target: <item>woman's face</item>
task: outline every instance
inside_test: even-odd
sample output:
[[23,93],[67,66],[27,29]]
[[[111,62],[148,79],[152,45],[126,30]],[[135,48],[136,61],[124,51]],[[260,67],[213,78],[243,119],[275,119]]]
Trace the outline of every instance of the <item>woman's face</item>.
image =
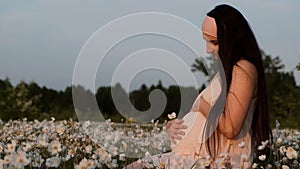
[[216,57],[218,56],[219,46],[217,35],[217,26],[214,18],[207,16],[206,17],[203,22],[202,27],[202,29],[203,37],[206,42],[206,52],[209,54],[214,54],[215,58]]
[[210,54],[214,54],[215,58],[218,55],[219,47],[218,39],[216,37],[203,33],[203,37],[206,42],[206,53]]

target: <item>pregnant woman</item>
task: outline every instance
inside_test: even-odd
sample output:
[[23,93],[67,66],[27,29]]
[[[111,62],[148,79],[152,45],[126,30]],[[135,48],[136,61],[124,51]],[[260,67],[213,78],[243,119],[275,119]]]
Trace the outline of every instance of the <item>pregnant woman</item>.
[[[202,27],[203,38],[206,42],[206,52],[214,55],[215,60],[220,60],[223,69],[217,73],[206,88],[200,93],[190,111],[183,119],[176,119],[168,122],[167,129],[172,145],[172,152],[158,155],[152,157],[153,164],[157,166],[161,165],[167,168],[188,168],[195,166],[195,162],[203,160],[213,168],[219,168],[229,166],[236,168],[248,168],[251,166],[254,153],[263,153],[268,156],[268,148],[261,152],[256,152],[258,147],[262,142],[266,143],[271,140],[272,136],[271,129],[269,125],[269,118],[267,102],[267,93],[262,57],[257,42],[251,29],[243,15],[236,9],[228,5],[219,5],[209,12],[204,20]],[[128,166],[128,168],[140,168],[140,166],[136,163]]]

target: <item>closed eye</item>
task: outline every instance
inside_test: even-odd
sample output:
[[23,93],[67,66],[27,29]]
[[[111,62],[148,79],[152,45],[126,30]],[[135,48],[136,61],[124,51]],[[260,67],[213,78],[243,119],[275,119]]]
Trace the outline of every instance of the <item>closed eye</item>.
[[218,45],[220,43],[216,40],[210,40],[209,42],[213,44],[214,45]]

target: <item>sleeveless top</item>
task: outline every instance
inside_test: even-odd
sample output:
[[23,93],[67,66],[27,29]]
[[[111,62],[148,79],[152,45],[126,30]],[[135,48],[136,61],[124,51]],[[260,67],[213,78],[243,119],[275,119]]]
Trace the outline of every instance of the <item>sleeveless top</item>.
[[[186,133],[183,137],[181,141],[177,141],[177,144],[171,144],[172,150],[177,155],[183,156],[187,156],[194,155],[194,161],[198,158],[205,158],[209,155],[206,149],[205,143],[202,143],[202,138],[204,127],[206,122],[206,118],[198,110],[199,104],[199,100],[202,96],[211,106],[215,103],[219,95],[221,90],[221,86],[219,74],[216,75],[209,84],[199,95],[195,101],[189,113],[183,117],[184,125],[188,125],[187,129],[183,130]],[[219,154],[215,157],[215,161],[220,157],[225,154],[230,154],[230,162],[233,168],[241,168],[242,166],[248,168],[251,166],[253,158],[253,149],[251,141],[251,127],[253,115],[256,105],[256,97],[252,98],[248,109],[247,114],[242,127],[238,135],[236,135],[233,139],[229,139],[222,134],[223,133],[218,132],[218,139],[216,144],[219,145]]]

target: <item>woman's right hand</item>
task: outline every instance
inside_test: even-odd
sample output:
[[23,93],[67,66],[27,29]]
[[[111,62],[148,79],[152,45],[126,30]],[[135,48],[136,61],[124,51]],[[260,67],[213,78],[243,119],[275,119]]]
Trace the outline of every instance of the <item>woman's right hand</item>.
[[185,135],[185,132],[182,131],[182,129],[186,129],[188,127],[182,123],[185,122],[181,119],[173,119],[175,120],[168,121],[167,125],[166,126],[167,131],[169,136],[170,141],[174,144],[176,144],[176,140],[181,140],[182,138],[181,136]]

